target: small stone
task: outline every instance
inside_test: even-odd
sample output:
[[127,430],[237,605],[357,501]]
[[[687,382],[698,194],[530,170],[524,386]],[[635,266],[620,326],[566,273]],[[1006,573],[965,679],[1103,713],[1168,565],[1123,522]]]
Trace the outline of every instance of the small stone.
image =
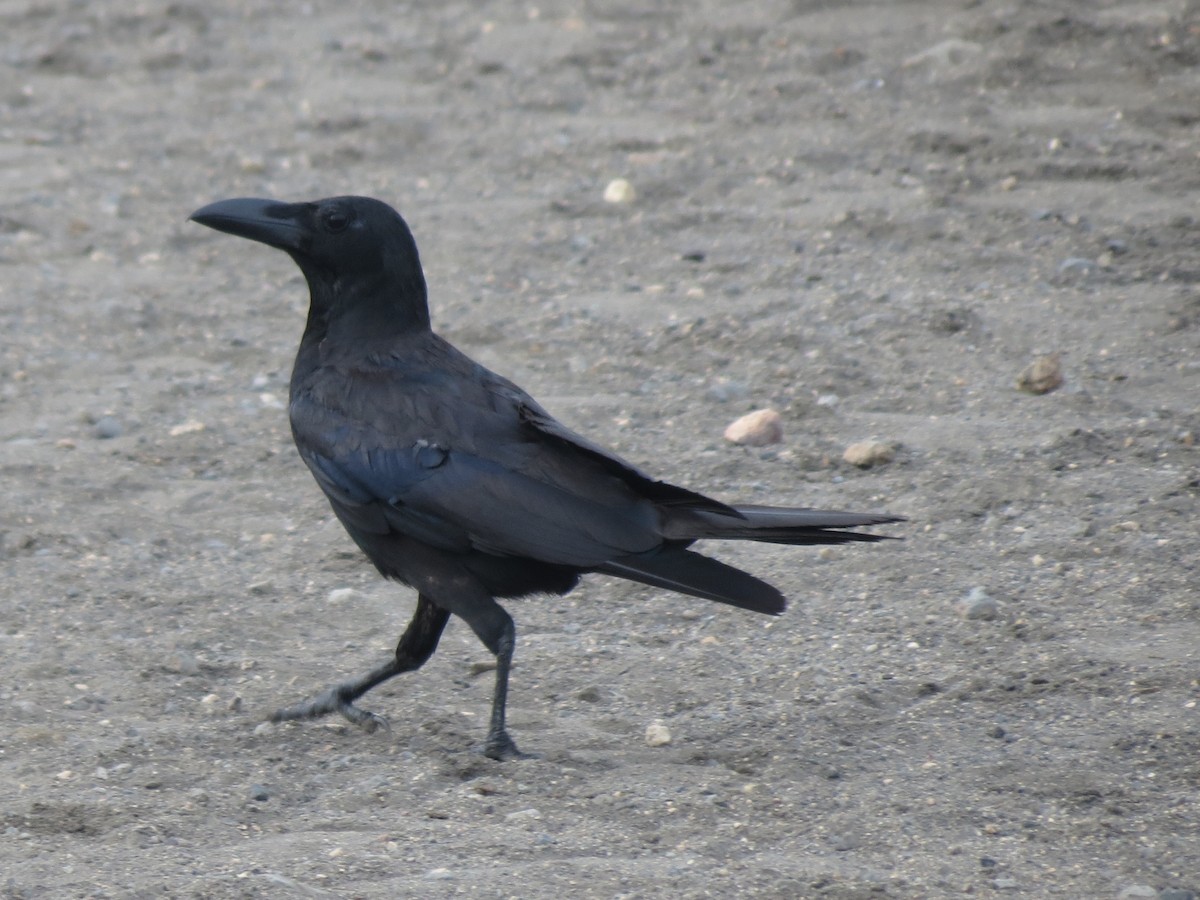
[[165,666],[168,671],[187,676],[193,676],[200,674],[200,665],[196,658],[186,651],[178,650],[167,657]]
[[1157,900],[1197,900],[1197,893],[1193,890],[1174,888],[1168,888],[1159,892]]
[[1060,354],[1055,353],[1040,357],[1023,370],[1018,377],[1016,384],[1017,388],[1028,393],[1040,395],[1048,393],[1063,385],[1063,378]]
[[202,422],[191,420],[172,426],[167,433],[172,437],[201,432],[205,430],[206,426]]
[[1135,898],[1158,898],[1158,891],[1149,885],[1139,884],[1134,884],[1124,888],[1117,894],[1118,900],[1135,900]]
[[268,800],[270,795],[265,786],[258,784],[251,785],[250,794],[251,799],[257,802],[264,802]]
[[845,462],[860,468],[868,468],[891,461],[894,457],[894,447],[879,441],[870,440],[855,443],[847,447],[843,454],[843,458]]
[[512,812],[505,815],[506,821],[513,822],[518,822],[542,819],[542,814],[535,808],[529,808]]
[[120,436],[123,432],[123,428],[120,422],[114,416],[106,415],[96,421],[93,426],[93,434],[98,439],[112,439]]
[[264,579],[250,584],[247,589],[251,594],[260,595],[266,595],[274,592],[274,584],[272,580],[268,579]]
[[963,599],[959,601],[958,608],[960,613],[965,620],[972,620],[989,621],[997,618],[999,614],[999,608],[997,602],[987,594],[983,587],[972,587]]
[[724,433],[725,439],[739,445],[758,447],[783,442],[782,418],[777,411],[768,408],[754,411],[736,420],[727,427]]
[[664,746],[671,743],[672,737],[668,727],[661,723],[655,722],[647,726],[645,733],[645,740],[647,745],[651,747],[657,747]]
[[430,880],[451,880],[454,876],[450,869],[443,867],[439,867],[431,870],[426,873],[425,877]]
[[927,67],[937,69],[942,68],[951,69],[966,65],[983,55],[984,48],[981,44],[956,38],[950,38],[933,45],[924,50],[905,59],[901,64],[903,68],[914,68]]
[[1071,257],[1062,261],[1058,267],[1059,274],[1071,274],[1086,275],[1091,273],[1099,267],[1096,262],[1090,259],[1081,257]]
[[1019,885],[1018,881],[1013,878],[997,878],[992,881],[993,888],[998,891],[1005,890],[1016,890]]
[[831,835],[829,841],[832,848],[838,852],[845,852],[857,849],[860,843],[853,835]]
[[603,197],[605,201],[611,204],[625,204],[632,203],[636,198],[636,191],[631,183],[625,179],[619,178],[609,182],[604,191]]
[[337,588],[330,591],[327,596],[327,602],[331,604],[341,604],[361,600],[364,595],[359,591],[353,588]]

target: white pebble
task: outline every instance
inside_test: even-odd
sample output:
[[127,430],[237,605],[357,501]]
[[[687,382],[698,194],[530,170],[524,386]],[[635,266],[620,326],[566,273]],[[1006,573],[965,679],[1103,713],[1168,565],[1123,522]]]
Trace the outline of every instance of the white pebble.
[[625,204],[633,202],[636,198],[636,191],[630,182],[619,177],[609,182],[604,191],[603,197],[606,202],[613,204]]
[[739,418],[728,426],[724,433],[725,439],[736,444],[757,447],[783,442],[782,418],[778,412],[770,408],[757,410]]
[[173,426],[168,430],[168,434],[173,437],[200,432],[205,430],[206,426],[201,422],[191,420]]
[[651,747],[657,747],[666,745],[671,743],[672,737],[668,727],[661,723],[655,722],[647,726],[645,733],[645,740],[647,745]]

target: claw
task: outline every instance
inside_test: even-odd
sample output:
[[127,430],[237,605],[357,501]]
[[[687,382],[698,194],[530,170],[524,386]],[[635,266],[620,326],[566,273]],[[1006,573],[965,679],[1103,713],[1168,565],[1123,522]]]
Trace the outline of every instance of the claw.
[[351,723],[361,728],[369,734],[379,730],[390,731],[390,725],[387,719],[369,711],[358,708],[345,698],[345,689],[341,686],[335,686],[315,697],[296,705],[278,710],[271,717],[271,722],[278,722],[318,718],[334,712],[338,713]]
[[489,735],[484,747],[484,755],[498,761],[504,761],[518,759],[536,759],[541,758],[536,754],[524,753],[518,749],[515,743],[505,730]]

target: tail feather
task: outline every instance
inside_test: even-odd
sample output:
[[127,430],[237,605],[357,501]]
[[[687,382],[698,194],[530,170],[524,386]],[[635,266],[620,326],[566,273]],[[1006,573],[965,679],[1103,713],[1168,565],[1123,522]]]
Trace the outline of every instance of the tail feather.
[[[734,507],[740,519],[705,511],[696,511],[684,527],[690,531],[687,535],[671,533],[671,538],[702,539],[706,538],[744,540],[796,545],[838,544],[852,542],[875,542],[891,538],[887,536],[853,531],[845,529],[904,521],[903,517],[885,514],[868,514],[801,508],[785,508],[747,505]],[[694,527],[697,522],[701,523],[699,528]]]
[[774,615],[780,615],[786,608],[786,599],[776,588],[752,575],[704,555],[679,547],[667,547],[647,555],[625,557],[605,563],[597,571],[649,585],[731,605],[752,611]]

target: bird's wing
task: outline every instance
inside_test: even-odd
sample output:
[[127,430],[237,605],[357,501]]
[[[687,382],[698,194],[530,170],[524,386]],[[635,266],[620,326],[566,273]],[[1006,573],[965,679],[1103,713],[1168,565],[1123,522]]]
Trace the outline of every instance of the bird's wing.
[[743,518],[736,509],[706,496],[670,483],[654,479],[626,461],[597,444],[565,427],[525,394],[518,389],[518,395],[511,397],[522,424],[537,433],[542,440],[564,449],[577,458],[586,459],[625,483],[640,495],[662,507],[705,512],[738,519]]
[[[658,485],[592,445],[582,444],[565,429],[548,431],[549,418],[501,407],[484,410],[470,403],[458,408],[459,428],[421,426],[446,416],[414,416],[414,425],[385,434],[356,417],[352,420],[325,407],[304,409],[311,401],[301,397],[293,401],[292,420],[300,453],[343,520],[368,533],[400,532],[448,551],[463,552],[472,549],[504,556],[521,556],[556,564],[592,568],[610,559],[651,550],[662,544],[662,518],[654,500],[637,489],[644,483]],[[672,499],[681,491],[662,484],[651,491]]]

